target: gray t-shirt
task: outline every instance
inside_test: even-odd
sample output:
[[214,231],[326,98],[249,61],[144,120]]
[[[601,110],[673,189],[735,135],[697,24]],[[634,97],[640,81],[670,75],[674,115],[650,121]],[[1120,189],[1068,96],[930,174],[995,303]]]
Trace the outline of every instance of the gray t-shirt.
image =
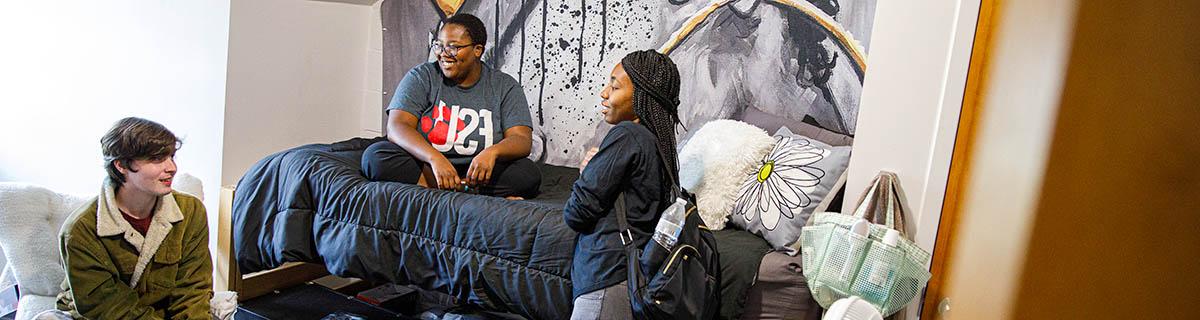
[[469,88],[462,88],[446,80],[436,62],[429,62],[413,67],[399,83],[387,110],[403,110],[418,117],[417,131],[437,150],[448,156],[473,156],[502,139],[504,131],[511,127],[522,126],[533,127],[528,105],[522,86],[513,78],[484,64],[479,81]]

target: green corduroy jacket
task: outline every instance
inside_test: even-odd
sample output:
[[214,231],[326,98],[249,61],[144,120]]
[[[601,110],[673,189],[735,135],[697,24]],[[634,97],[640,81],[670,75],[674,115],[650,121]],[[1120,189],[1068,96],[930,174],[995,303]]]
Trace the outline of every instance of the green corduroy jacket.
[[150,227],[144,236],[137,232],[121,216],[115,205],[111,183],[107,183],[101,195],[79,209],[66,220],[60,233],[61,249],[66,275],[58,301],[58,309],[70,312],[75,318],[105,319],[211,319],[209,305],[212,294],[212,269],[208,245],[207,216],[202,202],[192,196],[177,192],[164,196],[160,200]]

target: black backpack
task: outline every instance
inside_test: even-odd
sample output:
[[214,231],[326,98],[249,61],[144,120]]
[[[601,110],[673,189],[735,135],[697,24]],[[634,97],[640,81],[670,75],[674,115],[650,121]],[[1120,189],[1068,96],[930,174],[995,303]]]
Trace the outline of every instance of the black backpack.
[[628,287],[634,319],[714,319],[719,312],[720,267],[715,238],[696,212],[694,196],[678,186],[670,170],[666,169],[672,188],[671,203],[677,197],[687,199],[685,219],[676,243],[669,251],[651,239],[640,249],[633,240],[628,223],[623,191],[618,197],[614,211],[617,215],[620,235],[627,258]]

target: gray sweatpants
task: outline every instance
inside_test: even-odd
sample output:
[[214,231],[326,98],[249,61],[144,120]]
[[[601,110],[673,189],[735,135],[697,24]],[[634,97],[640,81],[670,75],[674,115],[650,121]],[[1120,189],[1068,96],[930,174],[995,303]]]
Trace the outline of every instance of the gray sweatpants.
[[632,319],[632,314],[631,305],[628,293],[626,282],[622,282],[606,288],[583,294],[575,299],[573,309],[571,316],[571,320],[589,320]]

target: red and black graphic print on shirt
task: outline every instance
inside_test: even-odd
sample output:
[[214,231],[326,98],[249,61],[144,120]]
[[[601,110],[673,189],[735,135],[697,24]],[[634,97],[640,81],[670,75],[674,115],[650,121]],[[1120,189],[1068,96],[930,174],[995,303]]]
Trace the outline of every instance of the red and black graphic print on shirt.
[[443,153],[452,152],[461,155],[474,155],[479,151],[492,145],[494,141],[492,113],[489,109],[475,109],[463,107],[457,105],[447,106],[444,101],[438,101],[437,105],[432,109],[432,113],[421,118],[419,125],[421,130],[435,149]]

